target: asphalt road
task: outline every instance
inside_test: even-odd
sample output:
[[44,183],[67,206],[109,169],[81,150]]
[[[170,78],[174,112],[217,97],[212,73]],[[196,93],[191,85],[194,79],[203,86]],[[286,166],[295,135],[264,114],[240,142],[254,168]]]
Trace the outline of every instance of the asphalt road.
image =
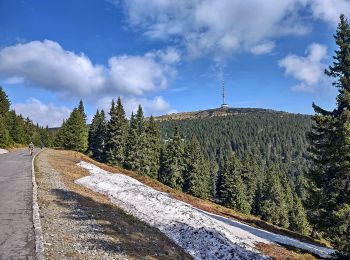
[[0,155],[0,259],[35,259],[35,240],[33,224],[32,195],[32,188],[31,165],[32,158],[29,154],[28,149],[23,149]]

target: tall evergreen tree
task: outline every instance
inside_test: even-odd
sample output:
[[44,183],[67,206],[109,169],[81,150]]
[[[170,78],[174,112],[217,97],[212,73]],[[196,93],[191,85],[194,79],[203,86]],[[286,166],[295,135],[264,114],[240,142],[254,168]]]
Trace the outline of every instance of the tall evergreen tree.
[[247,198],[244,184],[242,180],[242,167],[241,163],[234,154],[233,154],[229,162],[226,163],[227,167],[225,172],[223,172],[223,188],[222,192],[223,200],[223,204],[228,207],[234,209],[243,213],[250,213],[251,208],[249,202]]
[[180,134],[178,126],[175,126],[174,130],[174,134],[171,140],[169,140],[164,153],[163,157],[164,161],[162,163],[163,167],[161,172],[159,173],[160,177],[160,181],[169,186],[178,190],[182,190],[184,182],[183,174],[185,169],[184,154],[184,143]]
[[8,97],[4,91],[3,90],[1,86],[0,87],[0,115],[4,116],[6,112],[7,113],[9,111],[10,107],[10,101]]
[[105,145],[107,129],[107,125],[104,112],[102,109],[101,113],[98,109],[93,119],[89,129],[89,135],[88,139],[89,143],[89,151],[92,155],[93,157],[99,161],[104,162],[105,160]]
[[124,164],[125,168],[129,169],[130,170],[139,171],[140,169],[140,156],[141,152],[139,148],[139,135],[138,122],[136,118],[132,112],[132,114],[130,120],[129,128],[128,133],[125,152],[125,160]]
[[[350,223],[342,222],[340,217],[350,204],[350,162],[350,26],[344,15],[341,15],[337,30],[334,37],[338,48],[335,52],[333,65],[325,72],[328,76],[334,79],[333,85],[338,88],[337,105],[333,111],[327,111],[315,105],[314,108],[316,114],[314,117],[315,125],[309,136],[311,145],[311,150],[313,162],[313,166],[308,177],[312,180],[311,199],[312,203],[309,210],[311,219],[314,225],[331,237],[340,250],[349,250],[350,232],[340,232],[339,226],[349,225],[345,229],[350,230]],[[350,251],[346,252],[350,255]]]
[[112,165],[117,166],[123,166],[124,160],[125,148],[127,129],[127,120],[125,116],[125,112],[120,98],[119,96],[116,107],[113,99],[110,111],[110,119],[107,125],[106,151],[107,162]]
[[84,120],[86,120],[87,116],[85,112],[84,105],[82,99],[79,101],[78,109],[79,111],[83,116]]
[[5,147],[9,146],[12,142],[12,140],[10,134],[5,125],[5,121],[4,117],[0,115],[0,147]]
[[84,117],[80,110],[76,108],[74,108],[64,125],[63,148],[71,150],[74,150],[84,152],[87,150],[88,146],[88,131]]
[[268,171],[265,177],[264,186],[262,190],[262,194],[261,199],[259,202],[259,213],[263,219],[272,223],[283,227],[288,228],[289,224],[289,209],[287,204],[286,204],[283,186],[282,186],[279,174],[277,171],[276,167],[272,166]]
[[202,198],[208,198],[210,190],[210,175],[209,168],[207,163],[204,159],[199,143],[196,137],[192,137],[192,138],[186,147],[185,152],[185,160],[184,181],[184,185],[183,187],[184,191],[194,196]]
[[289,221],[290,219],[290,229],[304,235],[308,235],[310,230],[309,225],[307,218],[306,212],[303,206],[301,199],[296,195],[294,195],[293,198],[293,203],[291,208],[290,206],[291,211]]
[[148,121],[147,123],[146,130],[146,138],[145,147],[143,150],[146,155],[144,158],[148,160],[144,160],[144,175],[147,175],[155,179],[157,176],[160,165],[160,158],[161,140],[159,127],[155,121],[153,116],[151,116]]

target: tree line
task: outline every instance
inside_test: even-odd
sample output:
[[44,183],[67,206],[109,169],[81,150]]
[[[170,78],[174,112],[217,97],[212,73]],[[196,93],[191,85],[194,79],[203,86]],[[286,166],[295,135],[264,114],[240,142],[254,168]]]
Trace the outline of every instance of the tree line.
[[15,111],[10,109],[11,103],[7,95],[0,85],[0,147],[7,148],[16,145],[28,145],[31,141],[37,146],[43,144],[48,147],[52,146],[53,136],[49,131],[48,126],[44,127],[40,127],[38,124],[34,124],[29,118],[23,118],[22,115],[17,115]]
[[103,110],[96,112],[88,129],[82,100],[78,107],[73,110],[70,116],[63,124],[56,136],[55,145],[68,149],[86,152],[98,161],[121,167],[158,180],[168,186],[200,198],[211,199],[225,206],[246,214],[255,214],[272,223],[305,234],[309,232],[309,226],[304,208],[300,198],[293,190],[291,181],[273,165],[265,169],[259,165],[252,155],[240,161],[234,152],[230,156],[222,155],[218,163],[208,160],[204,154],[199,141],[194,135],[187,139],[181,133],[181,129],[175,124],[173,134],[168,138],[162,138],[159,125],[152,116],[145,119],[141,105],[136,113],[132,113],[128,121],[120,97],[116,103],[112,101],[108,121]]

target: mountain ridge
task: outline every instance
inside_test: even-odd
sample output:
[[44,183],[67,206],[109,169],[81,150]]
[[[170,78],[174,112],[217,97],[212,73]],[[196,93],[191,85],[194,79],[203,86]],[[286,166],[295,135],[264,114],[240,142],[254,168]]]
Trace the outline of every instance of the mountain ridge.
[[275,113],[282,114],[298,114],[296,113],[291,113],[283,111],[279,111],[271,109],[257,108],[236,108],[228,107],[226,108],[217,108],[201,110],[188,112],[183,112],[175,113],[164,115],[154,117],[156,121],[166,121],[175,120],[198,119],[202,119],[216,117],[232,116],[245,114],[260,113],[272,113],[277,114]]

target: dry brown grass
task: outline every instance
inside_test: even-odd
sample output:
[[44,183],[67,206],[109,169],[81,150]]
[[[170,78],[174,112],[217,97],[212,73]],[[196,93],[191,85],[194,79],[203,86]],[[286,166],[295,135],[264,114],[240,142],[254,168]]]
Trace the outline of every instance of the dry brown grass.
[[75,164],[81,160],[89,161],[86,156],[76,152],[52,150],[47,150],[44,152],[47,157],[50,164],[56,171],[60,173],[60,179],[71,191],[79,195],[79,205],[90,209],[90,213],[96,218],[97,223],[101,225],[104,229],[104,233],[117,238],[124,251],[128,254],[128,259],[193,259],[186,252],[158,230],[140,221],[132,216],[127,214],[116,206],[111,203],[107,197],[84,187],[74,183],[75,180],[87,175],[89,173]]
[[[61,159],[68,162],[59,164],[62,166],[56,165],[58,168],[63,167],[60,171],[65,171],[67,178],[71,178],[72,181],[83,176],[81,172],[77,174],[75,164],[82,160],[88,162],[92,163],[103,169],[112,173],[121,173],[136,179],[145,184],[159,191],[168,193],[173,197],[189,204],[195,207],[206,211],[242,222],[254,227],[258,227],[275,233],[284,235],[295,238],[302,241],[322,246],[330,246],[326,244],[311,238],[266,222],[257,217],[250,215],[246,215],[227,208],[207,200],[200,199],[171,188],[153,179],[146,176],[141,176],[134,172],[120,168],[111,166],[98,162],[80,152],[59,150],[55,154],[56,161]],[[261,244],[256,246],[264,253],[271,256],[275,259],[316,259],[311,255],[298,252],[275,245],[265,245]],[[86,170],[84,176],[89,174]]]

